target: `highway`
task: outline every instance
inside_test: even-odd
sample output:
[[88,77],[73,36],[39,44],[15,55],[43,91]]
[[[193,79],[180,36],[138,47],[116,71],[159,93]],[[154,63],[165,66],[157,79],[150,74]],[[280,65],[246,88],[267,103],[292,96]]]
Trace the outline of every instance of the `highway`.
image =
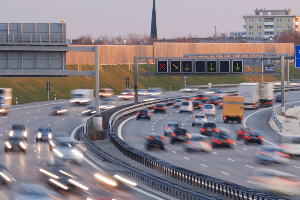
[[[192,127],[192,114],[184,113],[180,114],[177,109],[169,107],[166,114],[156,113],[151,113],[151,121],[145,120],[136,121],[134,115],[123,124],[121,135],[126,143],[139,150],[146,152],[151,155],[176,165],[217,178],[228,181],[251,188],[259,189],[254,182],[252,177],[255,170],[261,168],[269,168],[289,173],[300,176],[300,161],[292,158],[289,163],[285,165],[270,165],[266,166],[255,162],[255,157],[260,145],[246,145],[240,141],[236,141],[235,149],[223,148],[215,148],[211,154],[201,153],[188,153],[184,151],[181,144],[176,144],[172,145],[168,141],[167,151],[156,150],[148,151],[145,150],[145,141],[146,135],[155,133],[163,135],[164,127],[167,121],[176,121],[181,123],[188,129],[190,133],[199,133],[200,129],[199,126]],[[229,123],[227,124],[223,123],[222,114],[222,110],[217,108],[216,117],[208,117],[208,121],[215,121],[219,127],[223,127],[230,130],[232,138],[236,140],[236,132],[242,125],[250,127],[263,133],[265,140],[264,144],[276,144],[280,138],[278,134],[270,128],[269,121],[273,110],[270,106],[269,108],[261,108],[254,110],[245,110],[243,124]],[[292,107],[300,103],[300,92],[286,92],[286,108]],[[284,197],[299,200],[300,196],[288,194],[280,194]],[[200,112],[195,109],[193,114]],[[279,105],[278,102],[273,105]]]
[[[49,189],[57,192],[61,199],[84,199],[88,198],[95,199],[149,199],[155,199],[152,195],[139,189],[133,189],[128,187],[114,188],[100,184],[94,180],[94,175],[96,172],[100,173],[102,172],[96,169],[102,168],[94,162],[85,157],[85,162],[81,165],[76,165],[70,164],[69,167],[89,189],[87,192],[66,192],[60,191],[41,180],[39,170],[43,164],[44,161],[48,161],[55,158],[50,151],[48,142],[35,142],[35,132],[39,126],[50,126],[54,131],[61,132],[65,132],[70,135],[74,129],[88,118],[82,115],[82,111],[87,109],[83,106],[72,106],[68,100],[60,100],[56,101],[24,104],[11,107],[9,115],[5,116],[0,116],[0,138],[5,139],[13,123],[24,123],[29,130],[28,135],[28,146],[26,154],[18,151],[5,153],[4,150],[4,143],[0,141],[0,162],[6,166],[8,171],[13,178],[13,182],[9,187],[3,186],[0,187],[1,199],[13,199],[12,194],[17,191],[15,188],[24,183],[36,183]],[[50,115],[50,109],[58,105],[62,105],[69,109],[68,114],[61,116]],[[117,104],[129,103],[129,101],[121,101]],[[159,199],[163,198],[155,198]]]

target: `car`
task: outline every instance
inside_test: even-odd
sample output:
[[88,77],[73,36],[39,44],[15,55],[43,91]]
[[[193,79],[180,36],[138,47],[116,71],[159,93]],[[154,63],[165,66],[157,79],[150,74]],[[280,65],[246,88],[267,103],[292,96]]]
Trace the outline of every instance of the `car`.
[[281,95],[282,94],[277,94],[274,98],[275,102],[281,102],[281,98],[282,100]]
[[23,136],[23,138],[27,141],[28,134],[28,130],[26,128],[24,124],[20,123],[15,123],[17,124],[13,124],[10,131],[9,132],[9,137],[18,136]]
[[205,94],[198,94],[200,95],[196,95],[195,99],[198,100],[202,100],[200,101],[205,102],[208,98],[209,100],[209,95]]
[[[95,108],[97,107],[93,106],[88,106],[87,109],[88,110],[82,111],[83,116],[84,115],[92,115],[96,114],[96,110]],[[99,108],[100,113],[101,111],[106,110],[109,108],[107,105],[100,105]],[[111,109],[112,108],[116,106],[111,106]]]
[[51,111],[51,114],[54,115],[62,115],[67,114],[68,110],[69,109],[67,109],[62,106],[55,106],[57,107],[53,107]]
[[158,95],[150,95],[142,101],[145,101],[143,102],[152,101],[159,100],[163,98],[162,96]]
[[192,101],[193,107],[193,109],[202,109],[202,104],[198,101]]
[[205,136],[197,134],[190,134],[190,138],[187,139],[184,144],[184,147],[183,147],[186,152],[199,151],[204,151],[202,152],[210,153],[212,149],[211,144],[211,142],[209,138]]
[[286,135],[281,138],[281,142],[280,147],[282,147],[285,154],[287,154],[291,156],[292,157],[296,156],[300,156],[300,136],[294,135]]
[[13,178],[7,170],[6,166],[1,163],[0,166],[0,180],[1,184],[6,185],[12,183],[12,178]]
[[181,89],[180,88],[180,92],[194,92],[198,91],[198,88],[193,86],[188,86],[186,87],[185,87]]
[[164,127],[164,136],[169,136],[171,133],[172,132],[174,131],[174,128],[177,128],[182,126],[178,123],[173,121],[169,121],[169,123],[168,121]]
[[218,133],[219,131],[215,122],[204,122],[202,125],[201,123],[200,134],[203,135],[210,137],[214,132]]
[[205,104],[211,104],[218,105],[220,103],[221,99],[215,96],[211,96],[210,98],[205,101]]
[[264,138],[262,137],[262,133],[256,130],[251,130],[246,132],[245,131],[244,138],[244,143],[248,145],[250,143],[256,143],[260,145],[262,145]]
[[202,108],[202,113],[206,115],[206,116],[211,115],[214,117],[215,117],[216,109],[215,110],[215,105],[213,104],[204,104]]
[[192,113],[193,111],[193,105],[191,101],[182,101],[180,105],[179,110],[180,113],[185,112],[187,112]]
[[198,125],[202,125],[203,123],[207,122],[207,116],[206,118],[205,114],[194,114],[192,122],[192,126]]
[[233,148],[233,146],[235,143],[232,139],[229,134],[229,131],[225,129],[220,129],[219,133],[215,132],[213,132],[211,136],[211,140],[212,148],[221,147],[225,146],[231,148]]
[[186,141],[190,136],[190,134],[189,134],[187,129],[179,127],[175,127],[173,132],[171,132],[170,136],[171,138],[170,143],[173,144],[176,142],[177,142],[181,143]]
[[160,149],[166,151],[166,143],[167,139],[162,136],[156,135],[147,135],[146,140],[145,146],[146,150],[155,149]]
[[133,99],[135,94],[135,92],[131,89],[126,89],[122,91],[118,97],[119,99],[128,100]]
[[79,144],[78,141],[75,140],[70,137],[54,137],[49,141],[50,151],[52,151],[53,152],[55,157],[63,161],[70,162],[78,164],[81,164],[83,161],[83,155],[77,146]]
[[237,140],[240,141],[238,140],[243,140],[246,133],[252,131],[253,129],[249,127],[240,127],[237,131]]
[[145,96],[150,95],[149,91],[147,90],[149,89],[138,89],[138,95]]
[[90,189],[82,183],[79,179],[77,175],[71,170],[69,166],[68,166],[62,162],[56,161],[53,162],[43,162],[43,164],[40,168],[39,170],[41,177],[42,181],[43,180],[49,184],[64,191],[70,191],[74,190],[79,191],[77,190],[87,191]]
[[150,111],[146,109],[142,109],[137,112],[136,120],[142,119],[146,119],[150,121],[151,120]]
[[49,141],[47,140],[52,138],[52,134],[53,132],[51,128],[47,126],[41,126],[41,128],[40,126],[36,132],[36,137],[35,135],[36,141]]
[[221,101],[216,105],[218,109],[223,109],[223,100],[219,100]]
[[24,137],[19,135],[14,135],[16,136],[8,137],[4,140],[4,150],[5,152],[12,151],[16,150],[21,151],[24,153],[26,153],[27,147],[28,146],[26,141],[25,141]]
[[61,196],[55,192],[40,185],[41,184],[29,183],[24,183],[22,184],[17,186],[17,188],[13,190],[12,195],[13,193],[13,199],[24,200],[48,200],[50,199],[57,200],[61,199]]
[[257,153],[257,154],[256,158],[257,162],[264,164],[273,164],[271,163],[280,164],[285,164],[289,162],[290,155],[284,153],[283,148],[271,145],[262,145]]
[[179,108],[181,103],[183,100],[181,99],[177,99],[173,102],[172,106],[175,108]]
[[167,107],[162,104],[157,104],[153,107],[154,113],[160,112],[164,113],[167,113]]
[[99,97],[104,98],[112,97],[114,94],[113,90],[110,88],[103,88],[99,90]]
[[161,87],[157,87],[155,88],[150,88],[148,91],[150,95],[156,95],[154,96],[158,95],[162,95],[164,93],[164,89]]

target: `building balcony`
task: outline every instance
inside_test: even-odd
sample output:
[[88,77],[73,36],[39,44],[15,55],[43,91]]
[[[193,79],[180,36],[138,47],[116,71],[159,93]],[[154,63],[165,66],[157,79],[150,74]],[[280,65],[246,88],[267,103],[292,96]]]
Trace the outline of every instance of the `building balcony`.
[[299,25],[299,22],[293,22],[293,25]]
[[264,22],[264,25],[274,25],[274,22]]
[[271,29],[264,29],[264,32],[274,32],[276,30],[273,28]]
[[242,32],[246,32],[246,29],[242,29]]

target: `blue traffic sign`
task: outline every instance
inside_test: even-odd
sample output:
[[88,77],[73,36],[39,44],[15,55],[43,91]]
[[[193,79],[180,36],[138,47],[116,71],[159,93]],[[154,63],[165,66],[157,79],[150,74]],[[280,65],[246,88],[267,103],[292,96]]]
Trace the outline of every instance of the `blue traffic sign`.
[[295,68],[300,68],[300,45],[295,45]]

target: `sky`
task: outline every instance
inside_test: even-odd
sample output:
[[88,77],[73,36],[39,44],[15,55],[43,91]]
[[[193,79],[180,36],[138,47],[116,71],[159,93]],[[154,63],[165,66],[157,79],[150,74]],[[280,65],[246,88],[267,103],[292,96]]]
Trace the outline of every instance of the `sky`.
[[[67,39],[75,39],[81,36],[90,36],[95,39],[100,36],[126,36],[131,33],[142,35],[146,34],[150,35],[152,8],[153,0],[50,0],[4,0],[1,2],[0,23],[60,23],[64,18],[67,28]],[[247,15],[254,15],[255,8],[262,9],[269,9],[280,10],[285,8],[293,10],[293,15],[300,15],[300,11],[299,0],[253,0],[249,1],[243,0],[156,0],[156,7],[158,34],[160,39],[166,38],[166,39],[178,37],[188,37],[189,35],[197,37],[208,37],[214,35],[216,25],[217,34],[225,33],[227,35],[234,31],[242,31],[242,25],[244,21],[242,16]]]

